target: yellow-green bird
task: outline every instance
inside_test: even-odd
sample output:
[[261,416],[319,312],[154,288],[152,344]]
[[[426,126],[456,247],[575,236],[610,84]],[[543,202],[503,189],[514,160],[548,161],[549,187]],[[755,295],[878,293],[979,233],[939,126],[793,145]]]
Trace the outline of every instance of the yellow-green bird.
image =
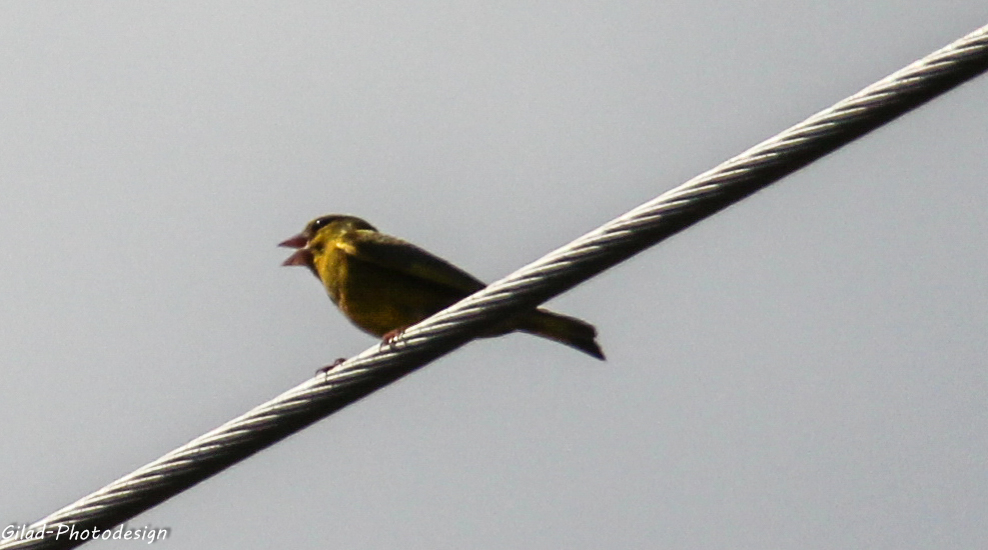
[[[358,327],[367,332],[388,341],[405,329],[486,286],[478,279],[446,261],[408,242],[379,232],[367,222],[354,216],[334,214],[320,217],[308,223],[302,233],[283,242],[279,245],[299,249],[282,264],[306,266],[321,280],[334,304]],[[550,339],[570,346],[601,360],[605,357],[595,338],[597,329],[584,321],[537,308],[499,325],[482,336],[498,336],[517,330]]]

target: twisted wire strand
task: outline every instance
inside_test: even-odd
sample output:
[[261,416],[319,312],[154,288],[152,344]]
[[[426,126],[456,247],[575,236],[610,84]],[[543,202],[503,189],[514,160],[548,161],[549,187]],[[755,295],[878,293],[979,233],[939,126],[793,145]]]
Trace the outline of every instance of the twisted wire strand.
[[988,69],[988,25],[919,60],[758,145],[569,243],[406,331],[392,346],[374,346],[323,376],[319,375],[153,461],[95,492],[31,525],[31,530],[46,526],[52,531],[42,539],[13,539],[0,543],[0,549],[47,548],[72,548],[86,541],[53,536],[58,525],[72,526],[77,530],[111,528],[316,421],[411,372],[468,341],[486,327],[544,301],[767,186],[777,180]]

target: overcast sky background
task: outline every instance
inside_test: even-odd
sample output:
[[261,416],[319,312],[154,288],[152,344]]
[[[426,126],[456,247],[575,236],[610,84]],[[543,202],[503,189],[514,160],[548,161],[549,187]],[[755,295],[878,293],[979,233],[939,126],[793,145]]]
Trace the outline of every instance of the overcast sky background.
[[[316,368],[375,343],[341,317],[307,270],[278,266],[288,253],[274,246],[320,214],[348,212],[437,253],[489,282],[988,22],[988,4],[982,1],[739,0],[731,2],[7,2],[0,4],[0,352],[3,366],[0,524],[30,523],[312,376]],[[553,309],[594,322],[609,360],[603,364],[564,346],[523,335],[477,341],[128,522],[172,529],[167,548],[532,549],[667,548],[976,548],[988,540],[988,106],[988,78],[982,77],[550,302]]]

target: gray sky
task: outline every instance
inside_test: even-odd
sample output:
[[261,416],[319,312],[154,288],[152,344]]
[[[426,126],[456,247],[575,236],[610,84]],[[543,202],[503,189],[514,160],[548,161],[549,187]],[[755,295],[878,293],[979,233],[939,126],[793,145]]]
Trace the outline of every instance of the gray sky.
[[[374,344],[339,314],[307,271],[279,267],[287,252],[274,246],[317,215],[348,211],[440,255],[491,281],[987,22],[988,5],[977,1],[738,1],[730,2],[427,2],[9,2],[0,4],[0,235],[0,343],[5,389],[0,405],[0,524],[25,523],[48,514],[311,376],[316,368]],[[974,548],[988,539],[988,249],[988,111],[984,76],[551,302],[552,308],[594,322],[609,361],[600,363],[568,348],[522,334],[476,342],[129,522],[171,529],[170,548],[721,548]]]

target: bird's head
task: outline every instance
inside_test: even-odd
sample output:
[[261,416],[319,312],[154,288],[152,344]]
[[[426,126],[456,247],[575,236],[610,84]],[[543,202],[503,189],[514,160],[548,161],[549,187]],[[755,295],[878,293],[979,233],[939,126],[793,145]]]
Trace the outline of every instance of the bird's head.
[[354,230],[363,229],[375,231],[376,229],[367,222],[359,218],[353,216],[337,214],[332,214],[317,218],[309,222],[302,232],[280,243],[279,246],[298,249],[281,265],[290,266],[307,266],[318,278],[318,273],[315,266],[315,258],[324,251],[327,243],[339,238],[343,233]]

